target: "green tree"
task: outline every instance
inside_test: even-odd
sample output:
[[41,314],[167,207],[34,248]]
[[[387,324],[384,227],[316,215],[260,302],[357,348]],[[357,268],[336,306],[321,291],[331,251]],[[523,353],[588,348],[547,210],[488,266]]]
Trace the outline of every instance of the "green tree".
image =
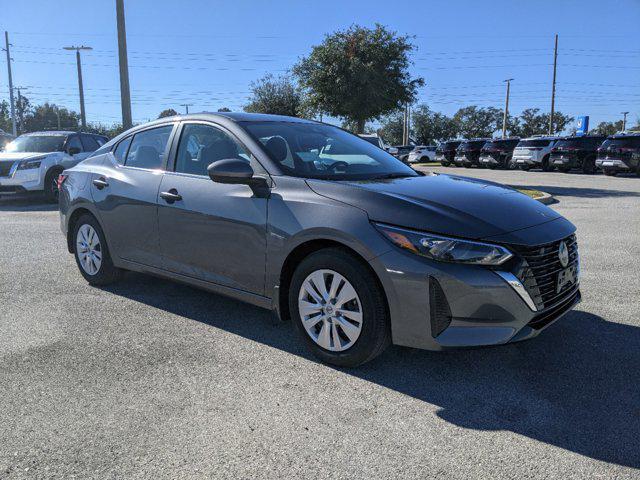
[[93,133],[107,136],[109,139],[113,138],[126,130],[121,126],[123,125],[118,123],[109,125],[104,124],[100,123],[91,123],[87,125],[86,131],[89,133]]
[[23,131],[30,132],[34,131],[63,129],[64,130],[75,130],[79,129],[79,114],[74,111],[46,102],[43,104],[30,108],[29,112],[24,116]]
[[456,137],[458,133],[458,127],[456,122],[451,118],[439,112],[434,112],[426,105],[419,105],[412,113],[411,119],[412,127],[412,133],[418,143],[422,145],[428,145],[432,144],[436,141],[441,141]]
[[623,122],[624,121],[620,120],[615,122],[602,122],[597,125],[596,128],[592,129],[589,133],[592,133],[600,135],[608,135],[606,136],[612,135],[620,131],[622,131],[623,127]]
[[379,135],[390,145],[399,145],[402,143],[403,135],[403,122],[404,118],[403,111],[397,111],[383,117],[380,128],[378,131]]
[[[512,134],[522,137],[529,137],[533,135],[548,133],[549,127],[549,123],[550,113],[540,113],[540,108],[531,108],[523,110],[518,118],[518,127]],[[559,133],[563,131],[574,119],[574,118],[558,112],[554,112],[554,132]]]
[[164,118],[178,115],[177,111],[171,107],[160,112],[158,118]]
[[496,130],[501,129],[502,125],[502,114],[499,109],[492,107],[486,107],[468,106],[458,110],[454,116],[453,120],[459,133],[466,138],[485,137],[491,137]]
[[272,74],[268,74],[256,81],[250,84],[251,93],[248,104],[244,106],[244,110],[248,112],[282,115],[293,116],[298,116],[302,101],[302,96],[300,91],[294,84],[290,76],[285,75],[275,78]]
[[293,70],[304,90],[309,96],[309,100],[318,110],[354,123],[358,133],[363,133],[366,121],[375,119],[399,109],[405,104],[411,102],[415,99],[417,88],[425,84],[422,78],[411,79],[409,72],[409,53],[415,49],[408,36],[400,36],[379,24],[373,29],[354,25],[346,30],[327,35],[321,44],[313,47],[311,54],[295,65]]
[[5,99],[0,102],[0,130],[3,130],[4,132],[11,133],[12,131],[12,124],[10,114],[10,105]]
[[218,109],[218,112],[232,112],[230,111],[232,110],[227,107],[223,107]]
[[26,117],[30,114],[31,110],[31,104],[28,98],[22,95],[21,95],[16,98],[15,103],[15,112],[17,124],[17,130],[19,135],[20,134],[28,131],[25,125],[26,121]]

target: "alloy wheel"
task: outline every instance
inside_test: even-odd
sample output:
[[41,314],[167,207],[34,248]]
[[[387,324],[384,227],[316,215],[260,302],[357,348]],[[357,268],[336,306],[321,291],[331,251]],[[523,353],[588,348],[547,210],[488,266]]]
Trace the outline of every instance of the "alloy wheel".
[[298,299],[298,310],[302,324],[306,332],[315,343],[324,349],[335,352],[345,351],[354,345],[362,331],[363,317],[362,305],[359,297],[353,285],[342,275],[332,270],[322,269],[313,272],[307,276],[300,288]]
[[99,237],[92,225],[84,224],[78,229],[76,241],[76,252],[80,264],[83,270],[89,275],[95,275],[99,272],[102,262],[102,250]]

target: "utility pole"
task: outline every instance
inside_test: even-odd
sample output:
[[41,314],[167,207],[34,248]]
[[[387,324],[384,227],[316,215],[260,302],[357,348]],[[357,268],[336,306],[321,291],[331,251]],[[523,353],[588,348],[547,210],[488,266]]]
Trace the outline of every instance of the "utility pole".
[[5,48],[7,60],[8,75],[8,79],[10,99],[10,106],[12,122],[12,132],[13,136],[17,136],[17,127],[15,115],[15,107],[13,91],[12,72],[11,68],[11,64],[10,45],[7,31],[5,31]]
[[86,117],[83,86],[82,73],[80,50],[92,50],[92,47],[82,46],[75,46],[63,47],[64,50],[76,51],[77,70],[78,78],[79,94],[80,102],[81,124],[82,129],[86,129]]
[[[14,122],[14,125],[16,125],[16,129],[21,133],[22,133],[23,122],[21,121],[23,120],[22,115],[25,111],[22,111],[19,118]],[[17,107],[20,106],[21,102],[21,98],[20,87],[16,87],[17,95]]]
[[120,78],[121,103],[122,117],[122,123],[125,130],[132,127],[131,101],[129,79],[125,21],[124,4],[124,0],[116,0],[117,33],[118,41],[119,70]]
[[509,105],[510,87],[510,82],[514,80],[515,79],[511,78],[503,81],[507,83],[506,96],[506,97],[504,113],[503,121],[502,136],[503,139],[506,138],[506,133],[508,114]]
[[558,42],[558,34],[556,34],[555,38],[554,59],[553,70],[552,95],[551,100],[551,110],[549,122],[549,135],[553,135],[554,131],[553,124],[554,120],[555,106],[555,100],[556,80],[557,64]]
[[621,112],[623,115],[623,126],[622,130],[625,131],[626,131],[626,122],[627,116],[629,112],[627,111],[623,112]]
[[403,130],[402,145],[409,145],[410,129],[410,108],[409,104],[406,104],[404,109],[403,118]]
[[56,111],[55,109],[57,120],[57,129],[60,130],[61,130],[61,123],[59,109],[60,108],[56,107]]
[[187,114],[189,114],[189,106],[193,106],[193,104],[188,104],[189,103],[185,104],[183,104],[179,105],[185,107],[186,113]]

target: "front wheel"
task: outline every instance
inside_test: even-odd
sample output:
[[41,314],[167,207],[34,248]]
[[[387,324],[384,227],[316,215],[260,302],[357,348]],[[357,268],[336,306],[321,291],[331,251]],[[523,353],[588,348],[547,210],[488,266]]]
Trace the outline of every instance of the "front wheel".
[[81,216],[75,224],[73,233],[74,243],[74,255],[81,274],[91,285],[107,285],[118,280],[122,274],[122,270],[114,266],[107,246],[105,236],[103,231],[96,219],[92,215],[86,214]]
[[303,341],[315,356],[324,362],[343,367],[356,367],[378,356],[390,344],[390,328],[384,293],[373,273],[361,261],[342,249],[331,248],[318,251],[305,258],[297,267],[292,277],[288,299],[292,320]]
[[588,157],[583,160],[582,167],[582,172],[585,174],[591,174],[595,173],[596,169],[595,162],[595,158],[593,157]]
[[542,160],[542,171],[545,172],[549,172],[553,170],[554,169],[553,165],[550,164],[549,160],[549,156],[545,156]]
[[58,203],[59,192],[57,180],[59,175],[64,171],[58,167],[54,167],[46,172],[44,183],[44,192],[46,200],[51,203]]

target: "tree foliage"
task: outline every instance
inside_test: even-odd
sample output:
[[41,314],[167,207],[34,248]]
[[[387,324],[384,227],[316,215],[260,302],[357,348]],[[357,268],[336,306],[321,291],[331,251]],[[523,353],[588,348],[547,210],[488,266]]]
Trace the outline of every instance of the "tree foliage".
[[421,78],[411,79],[409,72],[410,61],[409,54],[415,48],[407,36],[400,36],[379,24],[373,29],[354,25],[346,30],[327,35],[322,43],[314,47],[310,55],[300,60],[293,70],[309,98],[309,102],[318,110],[353,123],[357,126],[356,131],[362,134],[367,120],[375,119],[399,109],[403,105],[414,100],[418,88],[425,83]]
[[402,111],[397,111],[383,117],[380,128],[377,133],[390,145],[398,145],[402,143],[403,137],[403,118],[404,116]]
[[158,118],[164,118],[178,115],[177,111],[176,110],[172,108],[168,108],[160,112],[160,113],[158,116]]
[[24,115],[22,123],[23,131],[55,130],[59,129],[66,130],[76,130],[79,128],[80,120],[78,113],[63,107],[48,103],[45,103],[29,109]]
[[[539,134],[548,134],[550,113],[540,113],[540,108],[530,108],[522,111],[520,115],[513,124],[507,126],[512,136],[527,137]],[[560,133],[575,119],[560,112],[554,112],[554,133]]]
[[597,125],[594,129],[589,132],[600,135],[605,135],[607,136],[612,135],[623,130],[623,119],[615,122],[602,122]]
[[489,137],[493,136],[494,132],[500,128],[502,123],[502,114],[499,109],[492,107],[467,106],[460,109],[453,115],[453,121],[456,125],[458,133],[465,138],[472,138]]
[[286,76],[275,77],[271,74],[268,74],[250,85],[251,93],[248,104],[244,106],[244,110],[248,112],[272,114],[292,116],[298,116],[302,102],[302,96],[300,91],[294,84],[290,76]]
[[439,112],[434,112],[426,105],[419,105],[413,112],[411,117],[412,131],[412,136],[416,138],[417,144],[426,145],[456,137],[458,134],[458,125],[453,119]]
[[230,111],[232,110],[227,107],[223,107],[216,110],[219,112],[232,112]]

